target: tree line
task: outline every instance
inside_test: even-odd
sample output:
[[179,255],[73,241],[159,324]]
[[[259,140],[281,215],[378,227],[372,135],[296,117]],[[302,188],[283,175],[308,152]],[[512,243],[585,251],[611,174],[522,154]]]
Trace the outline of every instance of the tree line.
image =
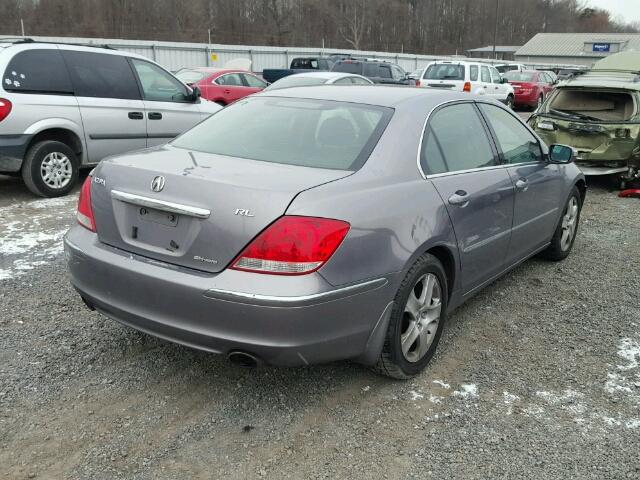
[[470,48],[492,45],[495,37],[498,45],[522,45],[538,32],[639,32],[640,24],[626,24],[613,18],[607,11],[586,7],[581,0],[186,0],[0,0],[1,34],[21,35],[23,26],[26,36],[71,36],[195,42],[230,44],[342,48],[381,51],[438,54],[462,54]]

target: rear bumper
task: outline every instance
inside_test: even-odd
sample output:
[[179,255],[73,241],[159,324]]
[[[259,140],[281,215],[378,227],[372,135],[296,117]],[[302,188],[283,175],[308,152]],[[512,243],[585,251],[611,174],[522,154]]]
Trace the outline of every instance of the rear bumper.
[[20,171],[23,159],[26,153],[27,148],[33,135],[0,135],[0,172],[14,173]]
[[210,352],[225,354],[235,351],[248,352],[269,365],[294,366],[352,358],[366,359],[365,364],[378,355],[380,331],[387,328],[382,319],[394,295],[388,278],[375,279],[341,288],[332,287],[318,274],[301,277],[277,277],[227,270],[215,275],[200,273],[162,264],[101,244],[94,234],[76,225],[65,236],[65,250],[73,285],[85,300],[106,316],[136,329],[167,340]]

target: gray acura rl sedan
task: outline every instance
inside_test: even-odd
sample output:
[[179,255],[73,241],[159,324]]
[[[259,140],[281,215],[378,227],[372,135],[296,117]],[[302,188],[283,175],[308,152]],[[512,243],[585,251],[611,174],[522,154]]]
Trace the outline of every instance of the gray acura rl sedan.
[[560,144],[548,147],[510,111],[496,102],[459,93],[375,86],[318,87],[277,90],[247,98],[218,112],[167,145],[106,159],[88,177],[80,193],[76,225],[67,233],[64,241],[72,282],[88,306],[117,321],[160,338],[227,356],[232,361],[249,367],[262,363],[293,366],[348,358],[375,367],[377,371],[399,379],[419,374],[433,355],[448,314],[482,288],[537,252],[554,261],[567,257],[573,244],[586,191],[585,179],[573,162],[573,150]]

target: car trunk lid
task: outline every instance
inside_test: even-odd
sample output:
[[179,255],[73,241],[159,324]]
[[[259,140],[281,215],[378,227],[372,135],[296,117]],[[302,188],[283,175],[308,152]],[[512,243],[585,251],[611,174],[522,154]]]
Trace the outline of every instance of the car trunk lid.
[[99,240],[108,245],[164,262],[213,273],[223,270],[258,233],[283,214],[292,200],[301,191],[350,175],[350,171],[330,170],[257,161],[191,151],[167,146],[157,149],[143,151],[103,162],[95,171],[92,192],[94,212]]

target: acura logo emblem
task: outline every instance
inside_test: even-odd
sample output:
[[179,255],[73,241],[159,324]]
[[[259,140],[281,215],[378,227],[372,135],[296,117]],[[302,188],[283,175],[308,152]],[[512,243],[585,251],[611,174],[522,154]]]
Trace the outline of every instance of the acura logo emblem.
[[152,191],[157,192],[158,192],[162,191],[165,185],[165,178],[162,176],[155,176],[151,183],[151,187]]

